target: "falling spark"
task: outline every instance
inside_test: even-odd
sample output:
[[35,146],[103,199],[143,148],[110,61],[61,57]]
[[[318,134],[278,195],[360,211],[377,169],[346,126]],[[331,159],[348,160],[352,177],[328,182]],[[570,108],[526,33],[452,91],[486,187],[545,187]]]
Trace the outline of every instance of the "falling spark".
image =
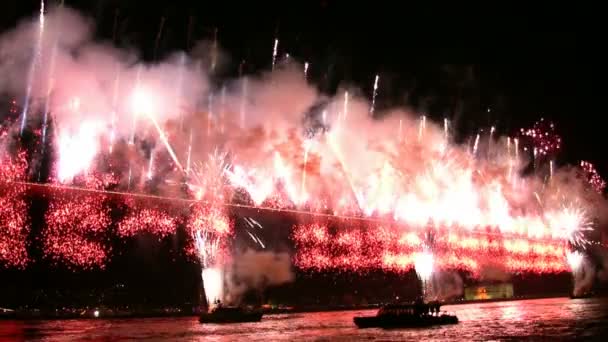
[[309,65],[308,61],[307,63],[306,61],[304,64],[304,76],[305,80],[307,80],[307,76]]
[[554,169],[554,165],[553,160],[550,160],[549,163],[549,168],[550,174],[549,179],[552,180],[553,178]]
[[274,71],[276,59],[278,47],[279,40],[275,38],[274,43],[272,59],[272,70]]
[[[55,63],[57,51],[57,44],[59,33],[60,32],[56,32],[52,47],[51,54],[49,69],[49,75],[48,80],[47,93],[45,98],[44,113],[43,121],[42,140],[42,151],[44,155],[46,137],[48,126],[48,117],[50,109],[50,102],[52,87],[53,89]],[[62,0],[60,6],[61,8],[64,5]],[[43,2],[40,6],[44,6]]]
[[377,94],[378,84],[379,80],[379,76],[378,73],[375,77],[373,90],[372,101],[370,109],[370,114],[373,115],[375,111],[375,106]]
[[473,154],[476,155],[477,153],[478,147],[480,136],[479,132],[476,136],[474,143],[473,150]]
[[20,133],[22,135],[27,121],[27,117],[29,109],[32,86],[35,71],[40,58],[42,41],[44,30],[44,0],[41,0],[40,4],[39,25],[39,31],[38,38],[36,44],[34,48],[34,52],[30,66],[28,77],[28,82],[26,87],[26,91],[21,118]]

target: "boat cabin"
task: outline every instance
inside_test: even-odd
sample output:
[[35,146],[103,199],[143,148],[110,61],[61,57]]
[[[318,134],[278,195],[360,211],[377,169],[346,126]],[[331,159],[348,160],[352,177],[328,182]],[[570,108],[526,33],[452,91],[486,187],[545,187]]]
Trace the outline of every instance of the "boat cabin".
[[392,315],[396,316],[409,315],[417,316],[439,314],[440,310],[440,303],[417,303],[415,304],[391,304],[384,306],[378,311],[377,315],[379,316]]

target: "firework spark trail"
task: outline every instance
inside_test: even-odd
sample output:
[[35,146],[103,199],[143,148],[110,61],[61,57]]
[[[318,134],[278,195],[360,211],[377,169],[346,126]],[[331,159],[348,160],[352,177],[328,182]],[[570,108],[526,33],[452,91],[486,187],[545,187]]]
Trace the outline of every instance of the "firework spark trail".
[[184,170],[176,155],[167,138],[166,135],[159,125],[157,121],[152,115],[148,114],[147,113],[147,118],[152,122],[159,136],[167,151],[170,155],[173,161],[178,168],[182,171],[184,171]]
[[279,41],[276,37],[274,41],[274,42],[272,58],[272,70],[274,71],[276,60],[277,53],[278,49],[278,45]]
[[373,117],[375,110],[375,106],[377,94],[379,78],[379,75],[376,75],[375,78],[374,82],[372,100],[370,110],[370,115],[372,115]]
[[304,64],[304,76],[305,80],[308,80],[308,74],[309,64],[310,63],[306,62]]
[[34,49],[33,55],[30,66],[27,80],[26,92],[24,100],[23,109],[21,116],[20,134],[23,134],[27,120],[28,111],[29,111],[31,91],[35,72],[40,59],[42,42],[43,39],[45,18],[44,13],[45,8],[44,4],[44,0],[41,0],[40,4],[39,23],[39,28],[38,37],[35,44]]
[[[47,93],[45,99],[43,119],[42,136],[42,153],[44,154],[48,124],[48,117],[50,109],[51,92],[53,88],[55,63],[57,52],[57,47],[58,37],[60,33],[55,33],[55,37],[52,44],[50,60],[49,67],[49,73],[48,78]],[[62,0],[60,6],[63,7],[63,0]]]

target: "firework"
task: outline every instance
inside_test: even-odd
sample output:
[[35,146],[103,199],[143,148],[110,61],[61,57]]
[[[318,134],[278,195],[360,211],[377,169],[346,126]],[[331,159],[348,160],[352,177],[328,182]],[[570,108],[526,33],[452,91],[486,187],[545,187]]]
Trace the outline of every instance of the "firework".
[[206,299],[208,304],[211,309],[215,302],[223,300],[223,274],[221,269],[217,268],[206,268],[202,270],[202,278]]
[[297,265],[303,269],[322,270],[337,270],[361,272],[374,269],[381,269],[397,271],[408,271],[413,268],[420,273],[421,279],[428,279],[433,268],[466,270],[478,275],[485,263],[494,263],[503,265],[511,272],[555,273],[567,270],[565,245],[556,240],[534,240],[518,238],[506,238],[499,235],[462,233],[458,234],[441,230],[434,230],[435,240],[432,254],[426,249],[422,233],[418,231],[404,231],[398,227],[370,226],[361,230],[355,227],[342,227],[336,232],[323,225],[315,223],[295,226],[293,238],[296,243],[297,249],[295,260]]
[[525,129],[523,128],[520,129],[520,135],[530,141],[531,145],[531,149],[535,151],[538,156],[553,156],[561,149],[561,137],[555,132],[555,128],[552,122],[541,119],[540,121],[536,122],[532,128]]
[[278,46],[279,40],[275,38],[274,42],[272,58],[272,70],[274,70],[275,66],[276,59],[278,48]]
[[25,178],[25,172],[27,165],[24,153],[19,153],[16,158],[12,158],[0,150],[0,266],[22,268],[26,266],[29,260],[27,252],[27,239],[29,232],[29,221],[27,217],[27,205],[23,196],[25,190],[24,186],[12,184],[15,181],[23,181]]
[[68,183],[73,181],[74,177],[82,173],[86,173],[89,169],[99,149],[99,142],[97,137],[99,124],[94,122],[83,122],[73,135],[66,131],[61,131],[59,135],[58,147],[59,151],[59,157],[57,165],[57,179],[63,183]]
[[203,268],[205,268],[221,263],[227,238],[232,234],[232,223],[221,208],[206,206],[201,204],[197,204],[192,207],[192,213],[189,219],[188,226],[194,247],[191,249],[198,257]]
[[105,236],[106,231],[111,222],[108,208],[104,203],[105,196],[97,195],[55,194],[45,215],[46,228],[43,232],[43,242],[45,255],[53,264],[62,265],[68,268],[80,268],[84,269],[97,268],[103,268],[110,252],[110,248],[102,242]]
[[26,87],[26,94],[24,99],[23,110],[21,116],[20,134],[23,134],[27,120],[28,113],[30,104],[30,98],[32,90],[32,85],[34,77],[35,72],[38,65],[41,53],[41,47],[43,38],[44,30],[45,17],[44,10],[45,12],[44,0],[41,0],[40,3],[39,21],[39,25],[38,36],[34,48],[33,56],[31,62],[28,75],[28,79]]
[[433,272],[433,268],[434,260],[433,256],[429,251],[425,251],[414,254],[414,267],[418,275],[423,282],[425,282],[429,280]]
[[177,224],[177,219],[167,213],[157,209],[144,208],[139,210],[133,210],[122,220],[118,224],[117,232],[120,237],[129,237],[146,232],[162,238],[175,233]]
[[580,166],[584,172],[587,180],[590,186],[598,193],[602,194],[606,186],[606,182],[600,175],[597,171],[593,164],[587,161],[581,161]]
[[567,257],[567,261],[573,273],[577,272],[581,266],[584,258],[582,253],[581,255],[581,253],[577,251],[572,251],[574,252],[568,252]]
[[376,75],[375,78],[374,82],[372,100],[370,110],[370,114],[373,115],[375,111],[375,106],[377,94],[379,78],[379,75]]
[[[436,124],[421,114],[389,110],[381,120],[373,118],[378,94],[379,76],[375,74],[370,104],[345,92],[328,99],[307,84],[309,62],[304,63],[304,79],[300,70],[275,69],[279,40],[274,38],[271,75],[243,80],[235,95],[228,86],[222,88],[219,100],[208,88],[208,83],[195,77],[202,70],[182,55],[173,62],[155,61],[155,65],[132,65],[109,53],[100,57],[81,43],[84,58],[74,58],[58,48],[49,55],[49,85],[35,78],[44,28],[44,11],[42,7],[31,67],[21,76],[29,83],[20,124],[23,131],[31,97],[45,100],[44,114],[52,113],[57,139],[49,139],[57,153],[54,177],[62,191],[51,193],[44,238],[45,253],[54,261],[85,268],[103,264],[109,252],[103,243],[110,223],[105,193],[84,194],[68,187],[81,186],[102,192],[106,185],[88,184],[92,175],[107,167],[124,179],[116,186],[131,189],[132,182],[151,180],[134,188],[181,195],[171,201],[193,203],[187,223],[192,252],[206,269],[221,264],[233,228],[225,208],[235,205],[294,213],[313,220],[294,227],[297,264],[303,268],[321,269],[330,268],[360,271],[379,269],[403,271],[423,267],[432,252],[432,269],[457,268],[479,274],[484,266],[480,256],[511,271],[554,272],[566,269],[565,245],[583,246],[596,214],[589,199],[570,188],[577,188],[579,180],[568,183],[552,162],[562,143],[551,122],[543,120],[502,144],[496,127],[490,127],[487,146],[479,133],[464,146],[453,143],[448,120]],[[127,204],[125,216],[116,226],[120,238],[146,232],[165,237],[173,233],[178,219],[161,207]],[[23,203],[9,198],[21,199],[24,191],[9,174],[3,174],[0,184],[17,192],[2,194],[3,226],[14,216],[20,229],[27,229]],[[543,176],[526,173],[526,161],[519,154],[520,139],[524,149],[535,156],[535,167],[549,160],[549,183]],[[592,165],[585,161],[580,164],[593,189],[601,193],[606,185]],[[363,223],[328,226],[322,221],[339,219]],[[249,236],[256,244],[265,247],[250,224]],[[214,38],[211,70],[217,62],[217,37]],[[432,246],[425,247],[428,230],[436,237]],[[20,63],[29,65],[30,48],[18,52],[29,59]],[[46,139],[46,121],[42,127],[42,140]],[[12,258],[4,245],[4,260]],[[32,84],[43,83],[41,94]],[[161,142],[168,156],[158,150]],[[53,53],[57,53],[57,63],[53,66]],[[67,77],[52,79],[56,73]]]

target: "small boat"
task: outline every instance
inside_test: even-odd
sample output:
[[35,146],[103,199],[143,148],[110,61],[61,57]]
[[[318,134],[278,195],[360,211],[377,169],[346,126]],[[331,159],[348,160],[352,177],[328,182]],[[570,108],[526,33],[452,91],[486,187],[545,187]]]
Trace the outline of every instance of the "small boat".
[[234,323],[257,322],[261,321],[263,314],[262,312],[247,310],[241,307],[223,306],[217,306],[209,312],[200,314],[199,323],[214,323],[218,324],[223,323]]
[[435,325],[453,324],[457,324],[458,320],[457,316],[439,312],[440,305],[436,303],[432,304],[416,303],[418,304],[390,304],[382,307],[375,316],[354,317],[354,323],[360,328],[397,328],[420,327],[427,327]]
[[584,292],[586,293],[578,294],[572,294],[570,295],[570,299],[582,299],[591,298],[595,295],[593,293],[589,292]]

